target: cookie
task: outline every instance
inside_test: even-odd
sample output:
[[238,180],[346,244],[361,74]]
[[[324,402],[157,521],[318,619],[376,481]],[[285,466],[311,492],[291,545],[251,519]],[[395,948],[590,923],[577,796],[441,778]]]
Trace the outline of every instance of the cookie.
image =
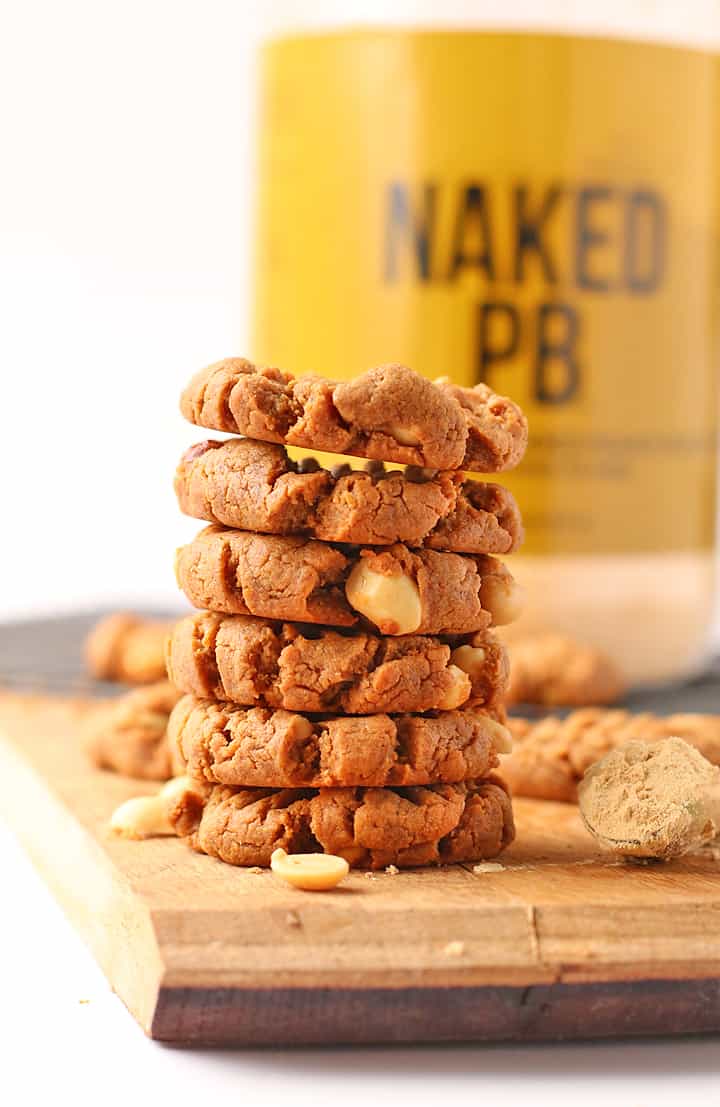
[[166,638],[173,626],[173,622],[150,619],[128,613],[115,613],[100,620],[88,635],[85,645],[85,656],[88,669],[96,679],[136,684],[151,683],[164,680],[166,676],[164,655]]
[[265,708],[244,708],[186,695],[174,708],[168,724],[168,743],[178,751],[188,777],[238,787],[285,787],[406,786],[459,781],[486,776],[498,763],[498,752],[508,753],[512,743],[506,727],[486,714],[472,710],[440,712],[433,715],[310,716]]
[[416,636],[382,637],[365,633],[348,633],[240,616],[226,616],[202,611],[177,622],[167,643],[167,667],[170,678],[178,688],[197,697],[296,711],[361,715],[448,710],[461,706],[494,707],[503,701],[509,667],[505,649],[490,631],[456,645],[435,638]]
[[473,388],[461,388],[443,380],[433,383],[403,365],[388,365],[369,370],[352,381],[337,383],[311,375],[296,378],[275,368],[259,367],[242,358],[229,358],[205,368],[193,378],[181,396],[181,412],[190,422],[209,429],[242,434],[249,438],[317,450],[439,469],[461,469],[490,473],[513,469],[523,457],[527,443],[527,420],[517,405],[480,384]]
[[514,740],[513,753],[503,761],[503,773],[515,794],[576,803],[578,784],[589,766],[614,749],[633,739],[652,742],[673,736],[682,738],[695,747],[711,762],[720,765],[720,716],[693,714],[678,714],[665,717],[598,708],[588,708],[572,712],[565,718],[547,717],[537,722],[513,717],[507,721]]
[[90,758],[97,767],[114,771],[127,776],[151,780],[164,780],[171,776],[173,769],[180,767],[180,762],[173,763],[166,735],[169,716],[181,695],[176,688],[166,681],[133,690],[118,698],[104,703],[92,712],[85,731],[85,747]]
[[508,704],[521,702],[551,706],[575,706],[598,705],[616,702],[625,692],[626,686],[618,667],[610,657],[600,650],[560,634],[547,633],[513,641],[511,651],[510,683],[507,698]]
[[514,827],[510,799],[501,780],[494,779],[402,789],[374,788],[279,789],[237,789],[221,785],[210,786],[202,791],[187,790],[178,796],[169,814],[177,835],[185,837],[193,848],[234,866],[269,866],[271,853],[279,847],[290,853],[326,852],[344,857],[353,867],[379,869],[389,866],[410,867],[493,858],[514,839]]
[[366,626],[387,635],[410,634],[466,635],[487,629],[488,625],[509,622],[519,614],[520,594],[517,585],[503,564],[488,555],[469,556],[431,550],[412,551],[402,544],[376,548],[340,547],[308,538],[262,535],[210,526],[176,554],[176,574],[179,585],[193,606],[228,614],[251,614],[267,618],[349,627]]
[[523,535],[520,513],[510,492],[495,484],[463,480],[461,474],[409,468],[404,471],[389,471],[379,462],[370,462],[366,471],[352,470],[348,464],[324,471],[313,457],[293,464],[282,446],[238,438],[225,441],[208,441],[197,444],[183,455],[175,475],[175,489],[181,510],[188,515],[225,526],[269,534],[297,534],[333,542],[389,546],[398,541],[410,546],[475,553],[506,554],[518,549]]

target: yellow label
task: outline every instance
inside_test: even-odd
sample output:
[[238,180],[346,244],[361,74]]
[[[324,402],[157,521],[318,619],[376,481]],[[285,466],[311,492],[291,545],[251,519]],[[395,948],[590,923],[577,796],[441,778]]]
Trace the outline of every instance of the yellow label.
[[345,378],[378,363],[400,360],[431,377],[445,374],[466,385],[482,380],[518,401],[528,414],[532,442],[520,470],[502,478],[518,496],[528,528],[527,553],[576,553],[695,549],[711,544],[714,530],[716,445],[716,62],[713,55],[674,47],[549,35],[390,31],[345,33],[279,40],[266,47],[263,69],[254,356],[292,370]]

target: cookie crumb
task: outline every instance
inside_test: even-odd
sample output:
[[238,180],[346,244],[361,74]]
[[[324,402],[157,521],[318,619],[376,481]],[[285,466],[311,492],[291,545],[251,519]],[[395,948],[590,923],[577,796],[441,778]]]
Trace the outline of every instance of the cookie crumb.
[[375,874],[369,871],[364,874],[365,879],[372,880],[376,879],[375,878]]
[[386,874],[394,876],[399,874],[399,870],[397,866],[390,864],[385,869]]
[[505,871],[506,866],[498,862],[483,862],[473,866],[472,873],[478,875],[493,872]]
[[247,872],[254,874],[263,874],[263,869],[259,866],[253,866],[248,868]]
[[81,1005],[87,1005],[91,1002],[90,1001],[89,999],[79,999],[78,1002]]
[[465,950],[465,946],[464,942],[457,940],[452,940],[443,949],[443,954],[451,957],[462,956]]
[[289,911],[286,915],[286,923],[289,927],[298,928],[302,926],[301,921],[299,915],[294,911]]

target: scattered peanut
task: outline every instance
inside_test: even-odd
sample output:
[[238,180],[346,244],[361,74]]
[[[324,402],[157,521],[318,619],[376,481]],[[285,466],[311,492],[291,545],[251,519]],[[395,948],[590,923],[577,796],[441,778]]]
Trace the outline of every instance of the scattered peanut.
[[348,875],[349,867],[344,858],[328,854],[300,854],[288,855],[284,849],[278,848],[271,854],[271,870],[287,883],[302,890],[313,891],[325,891],[333,889]]
[[113,813],[110,820],[110,828],[116,834],[122,837],[139,840],[161,836],[173,836],[175,832],[169,820],[169,811],[176,799],[189,789],[187,777],[181,776],[169,780],[155,795],[134,797],[121,804]]

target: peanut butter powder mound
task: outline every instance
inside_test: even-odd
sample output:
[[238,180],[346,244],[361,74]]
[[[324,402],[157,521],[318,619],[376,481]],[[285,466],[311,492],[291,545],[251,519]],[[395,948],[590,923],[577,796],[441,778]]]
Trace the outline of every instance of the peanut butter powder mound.
[[642,858],[669,859],[683,854],[716,837],[720,831],[720,769],[709,762],[694,748],[678,737],[671,737],[653,744],[633,740],[612,751],[589,768],[579,786],[579,802],[581,815],[588,829],[608,848],[621,855]]

